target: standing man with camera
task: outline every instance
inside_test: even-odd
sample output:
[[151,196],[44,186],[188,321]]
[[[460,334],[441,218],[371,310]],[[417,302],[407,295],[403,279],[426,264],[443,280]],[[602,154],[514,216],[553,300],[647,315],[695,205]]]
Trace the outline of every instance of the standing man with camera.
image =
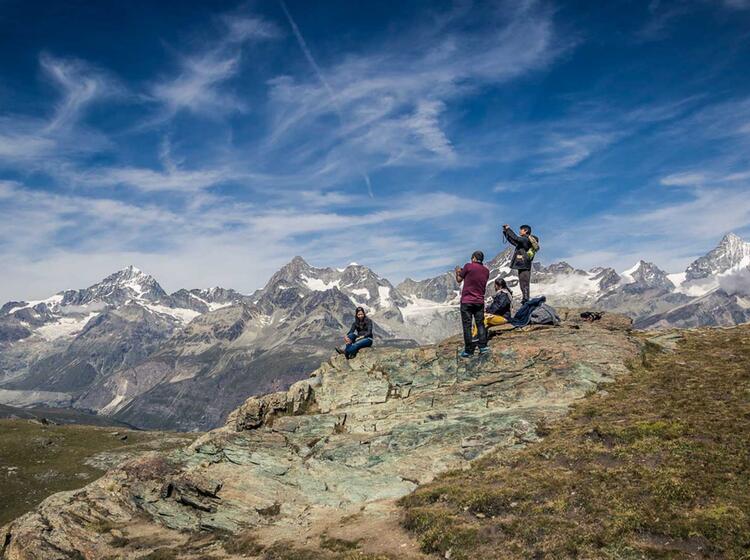
[[503,234],[506,240],[515,247],[515,251],[513,255],[510,267],[518,272],[519,284],[522,294],[522,299],[521,303],[524,304],[530,299],[530,282],[532,262],[535,254],[539,248],[538,240],[531,233],[531,227],[528,225],[522,225],[519,229],[519,236],[506,223],[503,227]]
[[478,345],[480,354],[488,353],[487,340],[487,332],[484,322],[485,293],[490,273],[489,269],[483,265],[484,255],[482,251],[475,251],[472,255],[471,261],[462,267],[455,267],[455,274],[456,280],[459,284],[463,283],[460,304],[460,310],[463,328],[464,344],[464,351],[459,355],[463,358],[470,358],[474,353],[475,345],[472,339],[472,319],[476,326],[479,338]]

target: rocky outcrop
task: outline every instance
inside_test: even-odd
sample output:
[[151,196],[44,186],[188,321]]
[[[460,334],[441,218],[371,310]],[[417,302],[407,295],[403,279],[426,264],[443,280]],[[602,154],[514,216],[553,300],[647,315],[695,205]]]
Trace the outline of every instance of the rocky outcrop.
[[[251,531],[263,544],[286,539],[301,542],[349,515],[380,516],[394,515],[394,501],[445,470],[468,466],[469,462],[496,449],[514,449],[538,439],[537,428],[565,411],[572,402],[626,371],[625,363],[637,356],[639,345],[629,332],[630,320],[610,313],[594,323],[584,323],[571,311],[561,327],[502,332],[491,339],[492,354],[468,360],[458,358],[458,339],[414,349],[374,348],[348,362],[338,355],[286,391],[249,399],[230,415],[224,427],[206,434],[187,448],[167,454],[149,453],[109,472],[106,476],[78,491],[58,494],[0,531],[1,558],[11,560],[82,558],[136,558],[163,546],[179,551],[179,558],[226,557],[220,535]],[[204,532],[210,540],[197,552],[188,546],[196,532]]]

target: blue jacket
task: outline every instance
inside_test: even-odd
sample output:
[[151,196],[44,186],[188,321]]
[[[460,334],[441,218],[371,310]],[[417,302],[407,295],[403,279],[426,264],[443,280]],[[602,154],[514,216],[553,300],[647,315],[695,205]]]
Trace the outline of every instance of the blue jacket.
[[539,297],[531,299],[521,307],[510,321],[511,324],[515,327],[522,327],[529,324],[531,315],[535,308],[546,301],[546,296],[539,296]]
[[493,298],[492,303],[486,308],[486,313],[493,315],[501,316],[510,319],[511,305],[511,295],[504,291],[499,291]]

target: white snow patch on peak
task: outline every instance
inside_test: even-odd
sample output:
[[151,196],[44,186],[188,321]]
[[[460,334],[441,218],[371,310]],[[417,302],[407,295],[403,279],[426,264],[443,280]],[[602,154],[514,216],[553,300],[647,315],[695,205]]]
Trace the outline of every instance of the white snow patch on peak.
[[232,305],[232,302],[220,303],[217,302],[207,303],[210,311],[214,311],[221,308],[228,307]]
[[98,311],[82,317],[62,317],[56,322],[41,326],[35,330],[36,334],[49,341],[65,337],[69,337],[74,335],[81,331],[90,320],[98,315]]
[[678,289],[675,291],[679,291],[680,286],[685,282],[687,274],[686,272],[680,272],[678,273],[668,274],[667,277],[675,286]]
[[143,304],[143,306],[157,313],[167,315],[172,317],[185,324],[189,323],[189,322],[202,313],[189,309],[181,308],[171,308],[166,306],[148,303]]
[[36,300],[27,302],[23,302],[23,304],[12,308],[6,313],[9,315],[17,311],[28,308],[31,308],[40,304],[46,304],[49,309],[54,309],[61,303],[64,298],[63,294],[56,294],[52,296],[43,300]]
[[323,279],[309,277],[305,275],[301,275],[300,277],[305,285],[310,289],[314,291],[325,291],[330,289],[334,287],[339,287],[341,281],[337,280],[328,283],[322,280]]
[[355,288],[348,291],[358,296],[365,297],[368,301],[370,298],[370,294],[368,289],[364,288]]
[[131,290],[136,293],[139,298],[143,293],[143,287],[139,282],[137,278],[134,278],[123,284],[123,287]]
[[633,274],[640,268],[644,261],[640,260],[634,265],[620,274],[621,278],[627,283],[633,283],[635,280]]
[[552,283],[540,283],[535,285],[535,290],[542,292],[549,297],[576,295],[584,296],[597,294],[599,291],[599,284],[594,275],[589,274],[585,275],[571,273],[557,276]]
[[378,290],[380,303],[382,307],[386,307],[391,306],[391,291],[390,287],[386,286],[378,286]]

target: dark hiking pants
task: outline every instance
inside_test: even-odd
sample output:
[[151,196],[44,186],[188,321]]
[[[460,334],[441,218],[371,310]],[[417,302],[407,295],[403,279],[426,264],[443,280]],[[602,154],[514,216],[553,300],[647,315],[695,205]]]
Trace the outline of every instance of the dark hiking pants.
[[478,329],[479,345],[479,349],[487,347],[487,333],[484,321],[484,304],[467,304],[461,303],[460,310],[462,322],[465,350],[468,353],[473,353],[475,349],[475,345],[472,339],[472,319]]
[[530,298],[530,284],[531,270],[518,270],[519,285],[522,293],[522,303],[526,303]]

